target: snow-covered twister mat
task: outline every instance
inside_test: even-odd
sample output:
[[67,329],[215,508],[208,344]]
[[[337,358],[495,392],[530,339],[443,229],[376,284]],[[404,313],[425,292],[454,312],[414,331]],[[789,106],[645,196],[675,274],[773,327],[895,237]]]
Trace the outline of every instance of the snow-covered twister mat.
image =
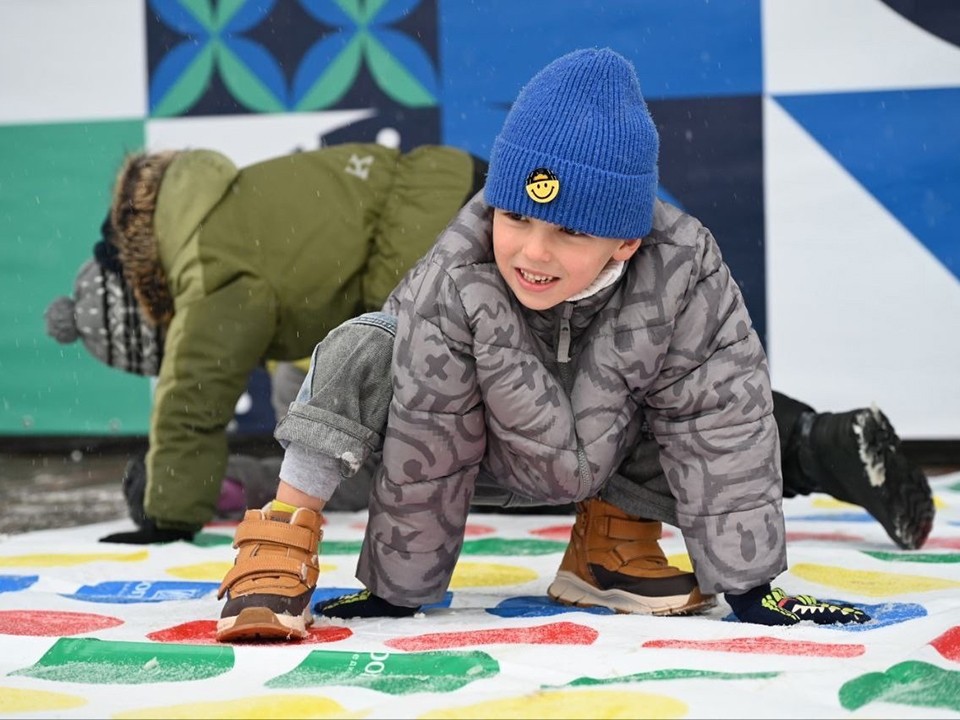
[[[865,625],[822,627],[806,622],[790,627],[771,628],[732,622],[725,602],[703,616],[660,618],[585,611],[553,604],[545,595],[567,543],[572,517],[551,515],[472,514],[463,553],[445,600],[412,618],[333,622],[320,618],[305,641],[295,644],[219,645],[212,636],[221,605],[214,594],[233,558],[231,525],[210,525],[193,542],[144,547],[99,544],[96,538],[129,525],[123,521],[12,536],[0,540],[0,717],[131,718],[465,718],[940,717],[960,716],[960,473],[933,478],[938,513],[932,535],[922,551],[898,552],[877,523],[859,509],[821,496],[785,500],[790,570],[777,581],[785,590],[858,603],[874,618]],[[353,575],[366,514],[330,514],[327,519],[321,557],[322,575],[315,601],[359,587]],[[675,531],[664,538],[664,549],[675,564],[689,565],[680,536]]]

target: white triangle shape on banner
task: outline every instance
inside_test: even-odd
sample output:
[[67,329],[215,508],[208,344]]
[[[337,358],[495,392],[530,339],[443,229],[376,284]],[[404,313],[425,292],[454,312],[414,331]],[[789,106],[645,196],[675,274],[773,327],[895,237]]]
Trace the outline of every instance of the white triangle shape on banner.
[[210,149],[220,151],[240,167],[297,151],[318,149],[322,135],[376,115],[376,109],[360,109],[304,113],[257,114],[225,116],[187,117],[149,120],[146,124],[146,144],[150,151],[169,149]]
[[960,354],[960,282],[776,102],[767,98],[764,105],[768,342],[768,350],[774,387],[826,411],[843,411],[876,403],[889,417],[903,438],[946,439],[960,437],[960,379],[956,370]]
[[878,0],[765,0],[762,8],[765,90],[769,95],[951,86],[960,85],[960,49],[915,25]]

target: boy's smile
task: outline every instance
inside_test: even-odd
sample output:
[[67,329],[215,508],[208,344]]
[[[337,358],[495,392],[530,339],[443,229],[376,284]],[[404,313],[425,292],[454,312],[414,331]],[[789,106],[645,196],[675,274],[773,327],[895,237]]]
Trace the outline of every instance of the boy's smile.
[[623,240],[590,236],[574,230],[502,210],[495,209],[493,221],[493,247],[497,265],[508,286],[523,305],[533,310],[546,310],[565,301],[587,289],[611,260],[623,261],[631,257],[640,245],[640,240]]

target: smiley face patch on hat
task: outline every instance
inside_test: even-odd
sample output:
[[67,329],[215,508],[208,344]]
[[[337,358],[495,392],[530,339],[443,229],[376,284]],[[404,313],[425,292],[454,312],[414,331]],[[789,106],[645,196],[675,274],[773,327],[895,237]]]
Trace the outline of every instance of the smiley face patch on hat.
[[551,202],[558,196],[560,189],[560,181],[552,171],[546,168],[540,167],[531,172],[526,179],[525,188],[528,196],[535,202],[543,204]]

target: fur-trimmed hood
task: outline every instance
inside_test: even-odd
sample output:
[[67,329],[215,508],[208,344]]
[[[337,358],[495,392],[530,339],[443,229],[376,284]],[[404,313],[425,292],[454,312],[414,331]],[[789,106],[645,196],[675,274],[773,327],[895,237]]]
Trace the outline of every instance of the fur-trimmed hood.
[[237,176],[237,168],[225,155],[209,150],[133,154],[126,160],[117,177],[111,210],[114,234],[111,240],[118,248],[125,278],[133,290],[147,318],[152,322],[166,328],[173,316],[177,291],[167,274],[173,258]]
[[165,328],[169,323],[174,313],[174,302],[160,259],[158,243],[154,226],[154,217],[164,173],[178,153],[167,152],[150,154],[140,153],[128,157],[119,171],[115,185],[110,215],[112,228],[106,240],[117,246],[125,279],[132,289],[148,321]]

